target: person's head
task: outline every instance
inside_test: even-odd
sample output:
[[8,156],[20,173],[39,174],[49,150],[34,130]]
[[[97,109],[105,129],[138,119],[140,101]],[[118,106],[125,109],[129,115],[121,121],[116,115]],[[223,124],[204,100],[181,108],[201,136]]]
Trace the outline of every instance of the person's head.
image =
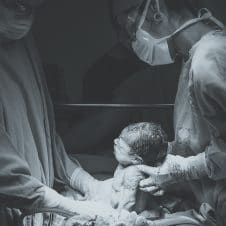
[[33,22],[33,12],[36,7],[40,4],[42,0],[0,0],[0,42],[6,42],[20,39],[24,37],[30,30]]
[[166,155],[167,151],[168,144],[167,140],[167,136],[166,134],[159,124],[148,122],[141,122],[143,123],[138,123],[130,125],[124,129],[121,133],[119,137],[114,140],[114,153],[117,160],[121,165],[125,166],[141,164],[156,165],[162,161]]
[[[115,5],[117,5],[114,15],[115,22],[118,26],[121,41],[134,50],[134,51],[141,60],[153,66],[157,65],[174,63],[177,52],[173,40],[175,36],[185,30],[192,25],[204,20],[204,18],[198,18],[199,9],[203,7],[200,0],[132,0],[133,3],[132,8],[129,0],[113,0]],[[187,26],[184,26],[185,22]]]
[[[197,17],[197,9],[201,7],[198,5],[199,0],[151,0],[144,23],[144,29],[148,32],[150,32],[157,37],[162,37],[170,34],[174,30],[176,26],[193,16],[193,17]],[[144,12],[147,0],[112,0],[112,16],[114,23],[119,35],[120,40],[124,41],[127,39],[134,40],[136,36],[136,31],[141,18]]]

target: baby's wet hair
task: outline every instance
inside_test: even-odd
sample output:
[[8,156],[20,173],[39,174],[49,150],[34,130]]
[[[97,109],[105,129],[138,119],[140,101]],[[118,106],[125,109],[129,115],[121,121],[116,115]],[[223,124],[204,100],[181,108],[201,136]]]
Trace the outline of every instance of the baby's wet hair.
[[122,131],[121,135],[126,142],[130,147],[133,154],[136,154],[142,158],[145,164],[151,165],[154,166],[158,163],[162,162],[164,160],[167,153],[168,142],[167,139],[167,135],[160,125],[156,123],[150,122],[142,122],[140,123],[135,123],[128,126]]

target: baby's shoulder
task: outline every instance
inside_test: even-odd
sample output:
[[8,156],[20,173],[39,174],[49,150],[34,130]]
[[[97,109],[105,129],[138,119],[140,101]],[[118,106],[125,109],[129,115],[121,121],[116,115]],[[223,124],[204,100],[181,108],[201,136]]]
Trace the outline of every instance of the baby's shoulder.
[[126,168],[123,176],[123,186],[128,189],[137,189],[137,187],[138,187],[141,180],[144,179],[144,176],[142,172],[140,172],[140,170],[135,166],[131,166]]
[[131,177],[143,177],[143,173],[140,171],[138,167],[134,165],[135,166],[130,166],[125,169],[124,176]]
[[115,190],[120,190],[120,188],[133,189],[137,189],[138,186],[140,181],[145,178],[142,172],[135,166],[130,166],[123,169],[117,169],[117,173],[115,173],[114,179],[113,186]]

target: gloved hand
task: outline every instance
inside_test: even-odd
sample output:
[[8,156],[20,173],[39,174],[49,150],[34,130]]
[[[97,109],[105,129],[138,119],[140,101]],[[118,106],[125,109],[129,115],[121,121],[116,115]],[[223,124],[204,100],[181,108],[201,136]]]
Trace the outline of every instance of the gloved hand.
[[60,195],[61,194],[65,197],[75,200],[80,201],[86,201],[87,199],[83,194],[78,191],[77,191],[70,187],[66,185],[65,187],[64,185],[64,189],[65,190],[61,191]]
[[[93,221],[97,219],[99,223],[100,222],[107,222],[106,226],[108,225],[111,226],[147,226],[147,221],[142,217],[138,216],[135,212],[131,213],[127,211],[123,210],[119,212],[107,205],[101,202],[85,201],[76,201],[67,198],[59,194],[51,188],[45,187],[44,200],[43,198],[42,208],[45,209],[45,208],[49,210],[67,213],[71,216],[77,215],[81,215],[81,218],[79,218],[75,217],[74,221],[78,220],[80,221],[82,219],[85,225],[88,222]],[[98,225],[105,226],[100,224]]]
[[79,167],[75,169],[71,177],[70,183],[71,187],[80,192],[85,196],[89,194],[92,189],[92,188],[95,184],[96,186],[97,180],[93,177],[87,172],[83,169],[83,168]]
[[177,183],[179,182],[200,179],[207,176],[207,168],[205,156],[205,153],[201,153],[196,156],[192,156],[187,158],[182,157],[168,154],[164,162],[161,166],[157,167],[151,167],[143,165],[137,166],[141,171],[149,176],[149,178],[145,179],[140,182],[140,188],[142,191],[149,192],[153,194],[160,190],[165,188],[171,184]]
[[85,200],[99,201],[103,201],[109,203],[110,203],[110,199],[109,198],[111,194],[112,183],[111,179],[103,181],[101,181],[97,180],[93,177],[87,172],[80,167],[76,169],[75,169],[70,182],[71,187],[78,191],[79,191],[84,194],[85,198]]
[[52,189],[48,187],[44,187],[44,197],[43,202],[40,209],[44,209],[52,211],[62,212],[68,214],[69,216],[73,216],[76,214],[87,216],[93,218],[97,216],[99,216],[105,218],[112,218],[116,219],[118,217],[118,213],[115,209],[111,208],[111,206],[104,203],[91,201],[76,201],[72,199],[70,199],[61,195]]

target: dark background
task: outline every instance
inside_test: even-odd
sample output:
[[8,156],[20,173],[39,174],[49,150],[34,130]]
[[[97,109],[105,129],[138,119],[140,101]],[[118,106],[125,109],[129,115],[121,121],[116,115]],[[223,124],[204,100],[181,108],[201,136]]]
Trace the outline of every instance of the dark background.
[[[178,77],[180,72],[180,61],[173,65],[152,68],[139,61],[133,54],[126,53],[120,49],[115,32],[112,26],[109,5],[109,0],[47,0],[38,11],[33,29],[34,34],[40,54],[44,64],[48,83],[54,102],[69,103],[139,103],[137,104],[146,103],[150,104],[157,103],[174,103],[177,86]],[[106,146],[110,146],[114,137],[118,134],[123,127],[132,122],[141,121],[153,121],[161,123],[169,135],[170,139],[173,139],[172,113],[174,109],[123,111],[107,110],[103,111],[95,110],[77,111],[73,109],[66,112],[62,111],[59,113],[56,109],[58,128],[69,150],[77,150],[74,152],[86,152],[89,150],[99,150]],[[225,14],[226,4],[225,0],[203,0],[207,6],[211,9],[215,16],[226,23],[226,16]]]
[[106,0],[99,0],[95,1],[91,0],[68,0],[64,1],[60,0],[48,0],[38,12],[34,29],[34,34],[44,62],[57,65],[62,69],[66,85],[67,93],[71,101],[78,102],[82,101],[82,83],[83,77],[88,68],[95,62],[95,60],[102,56],[115,45],[117,41],[113,30],[112,30],[109,13],[108,4]]
[[[112,48],[117,42],[117,40],[110,21],[109,6],[108,0],[64,0],[47,0],[40,10],[39,10],[34,28],[35,37],[43,59],[46,62],[50,64],[55,64],[62,68],[66,85],[67,94],[71,101],[80,102],[82,99],[82,85],[83,77],[88,69],[94,62]],[[226,19],[225,11],[226,7],[226,0],[205,0],[210,7],[219,18]],[[172,76],[170,70],[168,76]]]

